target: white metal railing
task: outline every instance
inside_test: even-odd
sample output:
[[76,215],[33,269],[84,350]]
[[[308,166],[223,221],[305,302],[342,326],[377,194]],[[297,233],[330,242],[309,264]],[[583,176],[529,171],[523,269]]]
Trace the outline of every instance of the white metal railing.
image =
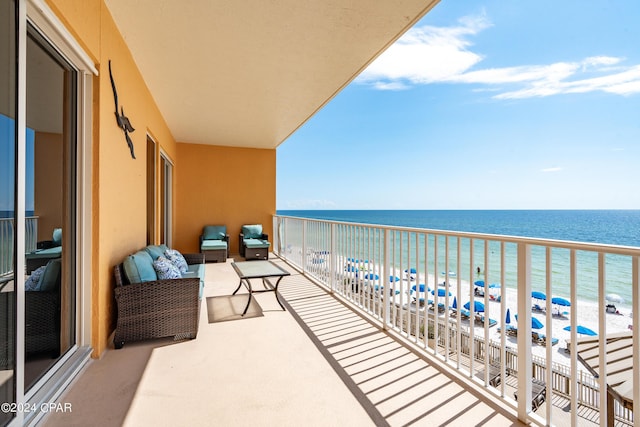
[[[598,335],[606,336],[611,315],[606,312],[605,296],[614,286],[627,292],[625,306],[631,314],[627,321],[636,325],[640,322],[639,295],[639,270],[640,248],[517,237],[340,222],[274,215],[274,252],[306,275],[352,303],[387,329],[392,329],[442,362],[462,372],[469,380],[481,384],[509,405],[515,405],[519,418],[543,425],[553,425],[554,413],[551,398],[547,399],[544,419],[533,412],[531,399],[514,400],[507,394],[505,380],[495,387],[491,385],[491,372],[498,368],[501,378],[516,377],[518,396],[531,396],[533,379],[544,381],[547,397],[555,393],[569,399],[572,409],[582,405],[600,411],[600,425],[607,425],[606,393],[598,393],[606,388],[606,362],[599,365],[597,378],[586,372],[573,350],[558,363],[559,351],[550,338],[543,347],[532,341],[532,289],[541,290],[548,296],[541,304],[542,313],[535,316],[544,320],[543,335],[556,339],[552,324],[571,325],[571,332],[564,332],[572,344],[577,340],[578,312],[591,313]],[[640,401],[640,341],[637,334],[633,335],[633,401]],[[506,320],[507,309],[516,310],[519,315],[515,347],[504,326],[498,333],[491,319]],[[616,403],[613,410],[616,421],[632,425],[634,417],[640,417],[640,404],[631,411]],[[566,296],[573,304],[568,308],[552,304],[552,295]],[[495,289],[476,287],[473,282],[498,283]],[[571,425],[578,425],[578,411],[571,411]],[[484,313],[474,313],[475,302],[484,304]],[[435,290],[433,294],[420,293],[420,284]],[[606,361],[605,345],[599,347],[599,360]],[[460,307],[469,302],[469,313]],[[454,295],[457,309],[453,311]]]
[[[14,250],[13,243],[14,235],[13,218],[0,218],[0,276],[6,275],[12,273],[13,269],[13,256]],[[26,217],[25,240],[25,249],[27,253],[30,252],[35,251],[37,247],[37,233],[38,217]]]

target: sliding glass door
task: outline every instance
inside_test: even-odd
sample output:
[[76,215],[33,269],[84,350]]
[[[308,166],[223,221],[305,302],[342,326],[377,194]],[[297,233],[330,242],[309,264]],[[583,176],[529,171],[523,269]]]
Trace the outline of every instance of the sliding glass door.
[[0,425],[29,423],[43,414],[16,410],[28,404],[39,405],[50,400],[89,355],[87,328],[91,316],[78,311],[79,301],[90,307],[90,192],[91,162],[90,133],[91,77],[94,72],[93,64],[68,41],[70,37],[43,4],[33,5],[31,0],[0,0],[0,403],[7,404],[0,413]]
[[25,233],[25,262],[27,278],[25,284],[25,390],[29,390],[56,362],[58,358],[75,344],[76,257],[77,109],[77,71],[33,28],[29,26],[26,50],[26,113],[27,136],[26,165],[26,217],[37,224],[31,231]]
[[[14,227],[16,220],[16,155],[17,151],[16,100],[17,75],[16,70],[16,8],[13,0],[0,0],[0,201],[0,401],[9,404],[16,402],[16,304],[14,279],[16,246]],[[2,411],[0,415],[0,424],[6,424],[13,417],[11,413]]]

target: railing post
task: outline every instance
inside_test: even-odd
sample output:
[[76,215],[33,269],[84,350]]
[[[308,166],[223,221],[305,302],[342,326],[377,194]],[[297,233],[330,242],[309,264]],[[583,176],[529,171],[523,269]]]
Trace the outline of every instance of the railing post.
[[330,254],[329,261],[330,281],[330,285],[331,293],[335,293],[336,283],[336,255],[337,257],[336,248],[336,224],[331,222],[330,227]]
[[302,242],[301,267],[303,275],[306,274],[306,269],[307,269],[306,265],[307,261],[306,242],[306,238],[307,220],[303,220],[302,225]]
[[531,403],[532,381],[532,365],[531,344],[532,346],[531,327],[531,245],[524,243],[518,243],[517,251],[518,303],[518,312],[519,316],[517,321],[518,327],[517,341],[518,353],[518,372],[517,376],[518,384],[518,406],[517,410],[519,419],[523,421],[527,420],[527,414],[531,412],[532,408]]
[[[381,274],[381,277],[385,278],[390,276],[390,230],[385,227],[384,234],[383,270]],[[390,310],[391,300],[395,297],[394,292],[393,284],[390,284],[391,293],[386,287],[382,294],[384,295],[383,302],[384,300],[383,311],[383,329],[387,331],[390,321]]]

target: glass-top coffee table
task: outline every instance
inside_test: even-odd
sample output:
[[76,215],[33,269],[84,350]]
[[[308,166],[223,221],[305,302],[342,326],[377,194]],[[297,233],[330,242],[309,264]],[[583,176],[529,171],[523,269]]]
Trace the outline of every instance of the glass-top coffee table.
[[[243,261],[245,262],[230,263],[240,278],[240,282],[233,294],[234,296],[243,285],[248,289],[249,295],[248,302],[241,316],[245,315],[251,302],[253,292],[254,293],[271,292],[275,293],[276,299],[282,309],[286,310],[279,298],[278,291],[278,286],[282,278],[291,274],[271,261]],[[250,279],[262,279],[264,289],[253,289]],[[274,284],[271,279],[277,279]]]

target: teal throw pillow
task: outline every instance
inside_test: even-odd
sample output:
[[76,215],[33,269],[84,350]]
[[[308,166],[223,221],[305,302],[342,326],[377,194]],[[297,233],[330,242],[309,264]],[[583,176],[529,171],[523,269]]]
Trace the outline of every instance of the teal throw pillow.
[[159,256],[153,263],[153,266],[157,274],[158,279],[162,280],[169,279],[178,279],[182,277],[178,267],[169,260],[163,256]]
[[188,271],[188,265],[185,259],[182,254],[178,251],[173,249],[168,249],[165,253],[166,258],[177,267],[180,273],[184,273]]
[[242,231],[243,237],[244,239],[259,238],[262,236],[262,225],[258,224],[254,225],[246,225],[242,226]]
[[125,274],[131,284],[157,280],[157,275],[153,266],[153,261],[148,252],[141,250],[132,255],[128,256],[123,263]]
[[153,260],[157,260],[156,259],[161,256],[164,256],[164,252],[168,249],[165,244],[161,245],[148,245],[145,249],[146,253],[147,251]]

